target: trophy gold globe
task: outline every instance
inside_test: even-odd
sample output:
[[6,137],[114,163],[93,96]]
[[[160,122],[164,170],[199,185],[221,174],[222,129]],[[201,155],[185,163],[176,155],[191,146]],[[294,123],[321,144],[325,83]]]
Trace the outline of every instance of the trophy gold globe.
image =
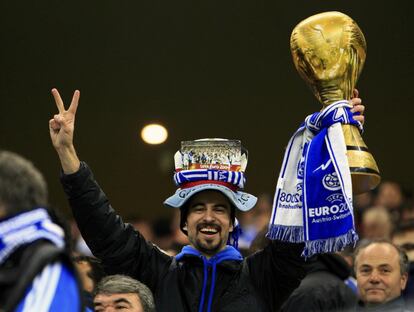
[[[307,83],[316,97],[324,108],[335,102],[342,100],[350,100],[357,81],[363,67],[366,57],[366,43],[363,33],[355,22],[348,16],[339,12],[324,12],[310,17],[299,23],[293,30],[290,43],[294,64],[300,75]],[[343,124],[342,127],[347,148],[347,156],[352,178],[353,193],[358,194],[366,192],[375,188],[381,180],[378,167],[362,138],[357,127],[349,124]]]

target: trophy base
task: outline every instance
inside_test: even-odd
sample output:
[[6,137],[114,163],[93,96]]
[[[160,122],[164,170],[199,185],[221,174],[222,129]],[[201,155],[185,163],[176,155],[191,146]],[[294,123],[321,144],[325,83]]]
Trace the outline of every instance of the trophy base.
[[347,151],[347,157],[351,173],[353,194],[355,195],[367,192],[377,187],[381,179],[378,167],[375,160],[369,151],[361,136],[357,127],[347,124],[342,125]]
[[352,168],[351,166],[350,171],[351,169],[352,189],[352,193],[355,195],[361,194],[369,191],[373,189],[380,183],[381,179],[381,177],[377,174],[375,174],[371,173],[371,174],[364,172],[353,171],[353,169],[361,169],[359,168]]

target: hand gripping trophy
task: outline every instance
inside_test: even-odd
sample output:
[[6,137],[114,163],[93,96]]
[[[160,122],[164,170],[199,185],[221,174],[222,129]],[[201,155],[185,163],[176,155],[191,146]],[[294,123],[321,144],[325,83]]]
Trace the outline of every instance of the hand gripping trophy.
[[[366,44],[364,36],[357,24],[348,16],[339,12],[326,12],[309,17],[298,24],[294,29],[291,36],[291,48],[294,64],[300,75],[307,83],[324,108],[335,102],[342,100],[350,100],[355,85],[363,67],[366,56]],[[347,156],[352,178],[352,189],[354,194],[359,194],[375,188],[380,182],[379,170],[375,161],[363,140],[356,125],[343,124],[342,128],[347,148]]]

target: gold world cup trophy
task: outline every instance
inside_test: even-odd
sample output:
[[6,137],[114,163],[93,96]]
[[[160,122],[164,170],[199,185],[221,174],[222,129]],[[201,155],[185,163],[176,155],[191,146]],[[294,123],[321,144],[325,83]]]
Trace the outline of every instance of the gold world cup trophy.
[[[348,16],[339,12],[326,12],[309,17],[298,24],[292,32],[290,45],[295,66],[301,76],[307,83],[316,97],[322,104],[324,108],[335,102],[342,100],[350,100],[355,86],[364,64],[366,56],[366,42],[363,34],[357,24]],[[359,194],[374,189],[380,182],[379,170],[373,157],[363,140],[357,127],[349,124],[343,124],[342,128],[347,148],[347,156],[352,178],[353,194]]]

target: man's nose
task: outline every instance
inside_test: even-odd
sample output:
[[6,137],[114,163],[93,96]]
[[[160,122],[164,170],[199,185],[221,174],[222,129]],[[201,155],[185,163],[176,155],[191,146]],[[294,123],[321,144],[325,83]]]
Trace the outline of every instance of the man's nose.
[[206,209],[204,216],[205,221],[213,221],[215,218],[214,213],[212,209]]
[[373,272],[370,276],[369,281],[370,283],[375,284],[379,283],[380,281],[380,277],[378,273],[377,272]]

